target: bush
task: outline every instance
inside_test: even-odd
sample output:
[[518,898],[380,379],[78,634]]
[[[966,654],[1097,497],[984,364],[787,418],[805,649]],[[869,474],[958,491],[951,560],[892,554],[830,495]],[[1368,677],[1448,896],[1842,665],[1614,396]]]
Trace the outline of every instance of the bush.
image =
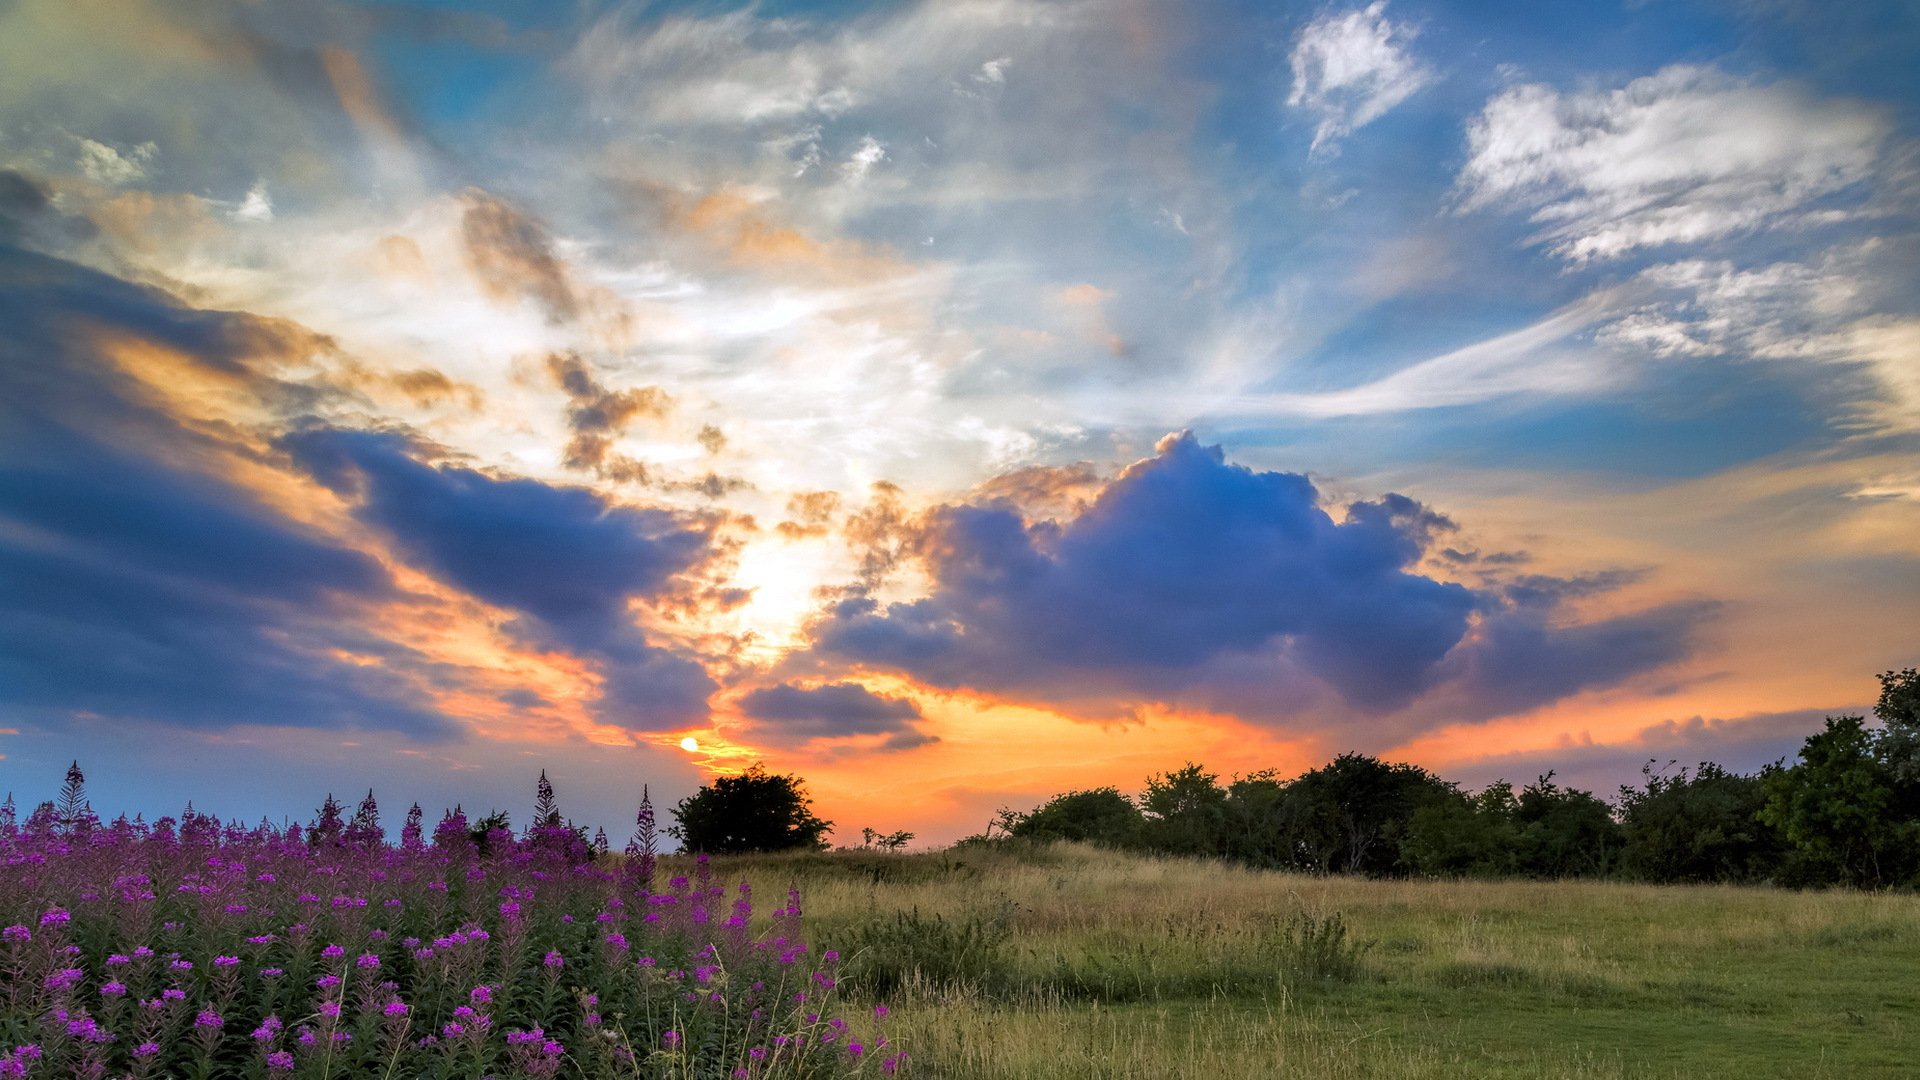
[[1010,902],[993,910],[952,920],[940,915],[923,915],[917,908],[858,927],[849,938],[850,950],[844,976],[859,992],[878,997],[892,996],[911,984],[942,991],[969,989],[992,991],[999,976],[1004,947],[1011,935],[1013,908]]
[[1372,946],[1372,942],[1351,939],[1343,918],[1338,912],[1323,916],[1304,912],[1294,915],[1278,926],[1267,945],[1288,981],[1352,982],[1362,971],[1362,957]]

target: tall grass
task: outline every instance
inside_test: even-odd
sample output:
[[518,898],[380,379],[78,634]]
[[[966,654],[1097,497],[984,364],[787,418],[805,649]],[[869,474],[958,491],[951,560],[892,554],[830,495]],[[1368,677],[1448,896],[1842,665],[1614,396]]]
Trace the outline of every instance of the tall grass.
[[1197,860],[1150,858],[1068,845],[1030,849],[1008,847],[904,857],[759,857],[741,868],[802,886],[820,934],[851,941],[863,926],[965,927],[1006,917],[988,965],[959,980],[897,962],[892,971],[895,1036],[912,1047],[920,1074],[986,1080],[1094,1077],[1912,1077],[1920,1044],[1920,897],[1909,894],[1584,882],[1424,882],[1295,876]]

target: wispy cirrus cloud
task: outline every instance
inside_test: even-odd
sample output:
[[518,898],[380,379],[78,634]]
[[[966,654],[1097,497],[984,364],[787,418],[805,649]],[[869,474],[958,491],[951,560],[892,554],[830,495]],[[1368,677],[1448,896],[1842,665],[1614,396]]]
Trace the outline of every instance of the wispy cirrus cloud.
[[1312,21],[1297,34],[1289,59],[1293,84],[1285,104],[1312,114],[1317,120],[1310,153],[1318,158],[1335,156],[1341,138],[1381,117],[1433,81],[1435,73],[1411,54],[1409,47],[1418,34],[1418,27],[1388,19],[1385,0],[1378,0],[1362,10],[1342,12],[1328,11]]
[[1457,178],[1462,210],[1525,209],[1540,228],[1530,239],[1571,262],[1614,259],[1641,249],[1716,239],[1738,232],[1845,220],[1860,213],[1857,195],[1874,180],[1893,127],[1883,110],[1860,102],[1828,97],[1796,84],[1735,77],[1711,66],[1675,65],[1612,90],[1560,91],[1536,82],[1513,86],[1492,98],[1468,126],[1469,160]]

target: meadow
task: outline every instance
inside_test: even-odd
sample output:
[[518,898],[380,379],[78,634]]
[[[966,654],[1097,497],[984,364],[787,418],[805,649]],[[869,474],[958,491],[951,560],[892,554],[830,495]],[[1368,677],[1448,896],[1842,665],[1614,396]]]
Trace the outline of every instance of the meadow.
[[912,1052],[916,1075],[992,1080],[1183,1077],[1908,1077],[1920,1073],[1920,898],[1910,892],[1794,891],[1762,886],[1380,880],[1262,872],[1210,861],[1145,857],[1078,846],[991,845],[932,854],[765,856],[728,861],[725,872],[797,883],[816,933],[849,949],[848,977],[858,986],[885,985],[893,1004],[890,1033]]
[[62,829],[45,813],[0,837],[0,1076],[221,1080],[327,1080],[334,1077],[674,1080],[905,1075],[993,1080],[1020,1078],[1914,1076],[1920,1047],[1920,899],[1914,893],[1584,881],[1439,881],[1289,873],[1069,844],[998,840],[913,855],[864,850],[714,857],[610,853],[568,828],[484,829],[451,814],[429,838],[414,814],[396,843],[336,817],[308,830],[225,825],[205,816]]

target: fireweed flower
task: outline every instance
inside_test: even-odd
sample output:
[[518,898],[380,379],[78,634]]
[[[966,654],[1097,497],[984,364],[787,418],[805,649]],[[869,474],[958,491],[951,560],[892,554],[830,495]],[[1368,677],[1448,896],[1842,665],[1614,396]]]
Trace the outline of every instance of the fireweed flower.
[[16,924],[7,926],[4,930],[0,930],[0,939],[9,942],[31,942],[32,934],[28,927]]
[[69,912],[59,909],[52,909],[42,915],[39,922],[42,927],[65,925],[70,922],[71,917]]
[[564,958],[559,952],[550,950],[545,955],[543,959],[543,965],[548,968],[557,969],[564,967]]
[[212,963],[217,968],[228,968],[236,966],[240,963],[239,958],[234,956],[216,956]]
[[473,988],[470,994],[470,1000],[476,1004],[487,1004],[492,1002],[493,998],[492,987],[485,985],[480,985]]
[[110,981],[102,985],[100,989],[101,996],[114,997],[126,996],[128,989],[124,982]]
[[223,1018],[217,1013],[209,1009],[204,1009],[199,1011],[194,1021],[194,1027],[199,1028],[212,1028],[216,1029],[222,1027],[224,1023]]
[[355,962],[356,967],[365,970],[374,969],[379,967],[381,962],[377,954],[365,953],[358,956]]
[[396,999],[387,1003],[383,1008],[383,1015],[392,1018],[405,1017],[411,1009],[403,1002]]
[[134,1059],[143,1059],[158,1055],[160,1047],[158,1043],[154,1041],[145,1041],[136,1046],[133,1052]]
[[269,1070],[275,1072],[289,1072],[294,1068],[295,1062],[293,1055],[287,1051],[276,1051],[266,1055],[266,1063]]
[[346,951],[343,946],[335,944],[329,945],[322,949],[321,956],[326,959],[338,959],[344,957]]

